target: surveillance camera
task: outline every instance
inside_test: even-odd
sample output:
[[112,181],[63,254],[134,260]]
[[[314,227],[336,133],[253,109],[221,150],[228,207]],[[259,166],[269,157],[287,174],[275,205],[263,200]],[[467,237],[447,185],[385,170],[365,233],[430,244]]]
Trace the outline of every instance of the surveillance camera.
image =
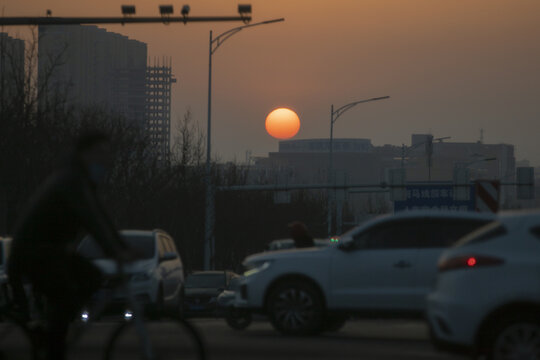
[[182,8],[181,12],[182,16],[187,16],[189,14],[190,10],[190,6],[188,5],[184,5]]
[[163,15],[168,15],[173,14],[173,6],[171,5],[160,5],[159,8],[160,14]]
[[238,13],[242,15],[249,14],[251,14],[252,10],[251,5],[249,4],[239,4],[238,7]]
[[136,13],[136,9],[134,5],[123,5],[121,6],[122,14],[125,15],[133,15]]

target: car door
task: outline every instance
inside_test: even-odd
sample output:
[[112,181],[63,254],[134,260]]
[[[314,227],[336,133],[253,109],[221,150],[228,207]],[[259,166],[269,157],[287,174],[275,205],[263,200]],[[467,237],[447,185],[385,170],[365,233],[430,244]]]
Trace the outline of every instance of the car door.
[[415,271],[415,289],[417,302],[425,304],[426,297],[433,288],[435,284],[438,270],[437,265],[439,257],[445,249],[451,246],[462,237],[471,232],[488,223],[489,220],[458,218],[427,218],[422,226],[424,233],[422,237],[419,237],[417,260]]
[[410,220],[390,220],[376,225],[353,236],[352,246],[347,250],[343,246],[341,251],[337,251],[332,260],[331,271],[331,281],[332,301],[337,308],[348,309],[410,310],[416,308],[413,288],[416,260],[416,244],[419,231],[417,221]]

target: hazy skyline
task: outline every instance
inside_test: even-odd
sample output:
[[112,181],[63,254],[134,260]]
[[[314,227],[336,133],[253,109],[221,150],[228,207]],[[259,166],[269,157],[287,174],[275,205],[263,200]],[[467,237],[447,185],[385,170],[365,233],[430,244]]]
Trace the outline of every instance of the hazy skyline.
[[[410,143],[410,133],[432,133],[435,137],[452,136],[451,141],[477,141],[483,127],[485,142],[515,144],[517,161],[527,157],[535,165],[540,165],[540,153],[537,144],[540,125],[540,2],[533,0],[505,1],[501,0],[456,2],[433,0],[337,0],[330,2],[307,0],[240,1],[253,4],[253,22],[282,17],[285,22],[245,30],[228,40],[213,56],[213,150],[222,160],[244,159],[246,150],[251,150],[253,155],[264,155],[278,148],[278,141],[265,132],[265,117],[274,108],[282,106],[293,108],[300,115],[301,127],[296,139],[329,137],[330,105],[340,106],[352,101],[389,94],[392,99],[359,105],[340,118],[334,128],[334,137],[370,138],[374,145]],[[102,26],[107,29],[147,43],[150,56],[171,56],[173,71],[179,82],[173,87],[173,125],[189,106],[205,134],[208,78],[208,36],[211,29],[218,34],[241,23],[206,23],[196,24]],[[0,0],[0,8],[5,16],[41,16],[50,8],[55,16],[119,16],[121,4],[135,4],[139,15],[157,15],[157,5],[171,3],[164,1],[132,1]],[[191,7],[191,15],[235,15],[238,1],[220,0],[186,1]],[[28,29],[21,27],[5,29],[12,35],[28,36]],[[173,3],[177,14],[183,3]]]

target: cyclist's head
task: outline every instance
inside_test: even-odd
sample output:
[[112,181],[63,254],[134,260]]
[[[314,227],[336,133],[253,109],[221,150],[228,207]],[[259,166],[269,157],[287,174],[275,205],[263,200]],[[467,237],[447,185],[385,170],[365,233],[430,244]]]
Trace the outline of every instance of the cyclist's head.
[[75,153],[78,160],[81,161],[87,170],[92,180],[96,183],[103,181],[112,163],[110,140],[107,134],[99,131],[89,131],[80,135],[75,145]]

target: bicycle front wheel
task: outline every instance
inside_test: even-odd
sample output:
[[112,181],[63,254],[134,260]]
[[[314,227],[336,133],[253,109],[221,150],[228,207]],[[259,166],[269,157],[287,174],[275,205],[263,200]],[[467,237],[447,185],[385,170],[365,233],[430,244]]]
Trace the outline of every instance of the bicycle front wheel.
[[135,359],[156,360],[206,360],[203,341],[197,330],[188,322],[184,320],[164,321],[146,322],[135,320],[121,324],[111,337],[105,352],[105,360]]
[[36,359],[37,354],[35,345],[31,333],[23,324],[8,317],[4,317],[0,323],[0,360],[31,360]]

